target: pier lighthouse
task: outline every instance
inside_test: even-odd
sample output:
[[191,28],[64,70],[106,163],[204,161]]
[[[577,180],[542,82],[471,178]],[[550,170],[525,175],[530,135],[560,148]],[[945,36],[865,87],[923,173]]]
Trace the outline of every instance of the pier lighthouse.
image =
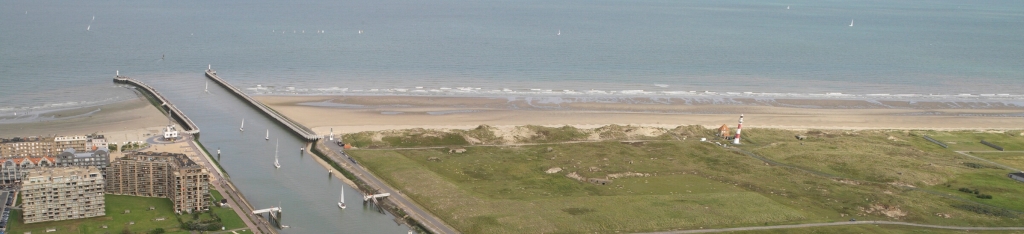
[[743,114],[741,114],[738,125],[737,130],[735,137],[733,141],[733,144],[740,144],[741,132],[741,130],[743,122]]

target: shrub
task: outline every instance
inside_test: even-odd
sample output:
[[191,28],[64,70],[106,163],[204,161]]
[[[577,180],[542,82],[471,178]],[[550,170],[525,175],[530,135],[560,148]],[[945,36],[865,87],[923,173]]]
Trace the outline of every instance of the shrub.
[[980,194],[976,196],[977,198],[984,199],[990,199],[994,198],[990,195],[986,194]]
[[956,208],[981,214],[995,216],[1011,218],[1015,218],[1018,216],[1011,212],[1004,209],[972,204],[957,204],[952,206]]
[[149,232],[151,234],[162,234],[166,232],[163,228],[157,228]]

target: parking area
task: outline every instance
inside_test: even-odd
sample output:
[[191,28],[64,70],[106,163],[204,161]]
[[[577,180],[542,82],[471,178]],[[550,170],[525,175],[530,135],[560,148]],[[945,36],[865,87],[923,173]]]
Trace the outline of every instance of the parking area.
[[4,201],[0,203],[0,210],[2,210],[2,216],[0,216],[0,233],[6,233],[6,228],[10,214],[10,207],[13,207],[14,198],[11,191],[0,191],[0,201]]

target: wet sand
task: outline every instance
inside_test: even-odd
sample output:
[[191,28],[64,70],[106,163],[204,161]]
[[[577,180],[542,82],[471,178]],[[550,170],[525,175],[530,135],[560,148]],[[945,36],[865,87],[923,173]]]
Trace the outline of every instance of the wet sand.
[[143,98],[91,107],[68,109],[43,113],[33,119],[17,121],[13,123],[0,123],[0,138],[25,137],[29,136],[76,135],[82,135],[96,133],[106,136],[108,142],[117,142],[142,140],[146,139],[147,134],[159,134],[162,127],[168,123],[167,118],[156,108]]
[[715,127],[725,124],[735,128],[739,114],[746,114],[744,128],[819,129],[894,129],[979,130],[1024,129],[1024,107],[995,102],[919,102],[892,100],[877,101],[857,100],[766,99],[700,99],[612,98],[605,99],[537,98],[418,97],[414,96],[254,96],[260,101],[291,118],[321,133],[328,133],[332,129],[339,133],[413,128],[454,129],[469,129],[483,124],[495,126],[530,125],[560,126],[569,125],[585,128],[592,128],[610,124],[673,127],[681,125],[699,125]]

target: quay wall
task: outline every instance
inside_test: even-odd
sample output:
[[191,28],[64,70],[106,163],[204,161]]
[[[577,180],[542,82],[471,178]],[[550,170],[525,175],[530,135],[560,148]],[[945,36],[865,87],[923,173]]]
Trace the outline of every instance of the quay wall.
[[205,73],[207,77],[229,90],[235,95],[260,111],[280,124],[290,129],[294,133],[308,141],[314,141],[322,138],[322,136],[317,135],[314,131],[282,115],[246,94],[217,76],[216,71],[209,69]]
[[182,129],[184,133],[190,134],[198,137],[200,130],[194,122],[175,106],[171,103],[152,87],[138,80],[125,76],[118,75],[112,80],[117,83],[132,85],[147,95],[156,99],[162,109],[167,112],[169,116],[177,122]]

